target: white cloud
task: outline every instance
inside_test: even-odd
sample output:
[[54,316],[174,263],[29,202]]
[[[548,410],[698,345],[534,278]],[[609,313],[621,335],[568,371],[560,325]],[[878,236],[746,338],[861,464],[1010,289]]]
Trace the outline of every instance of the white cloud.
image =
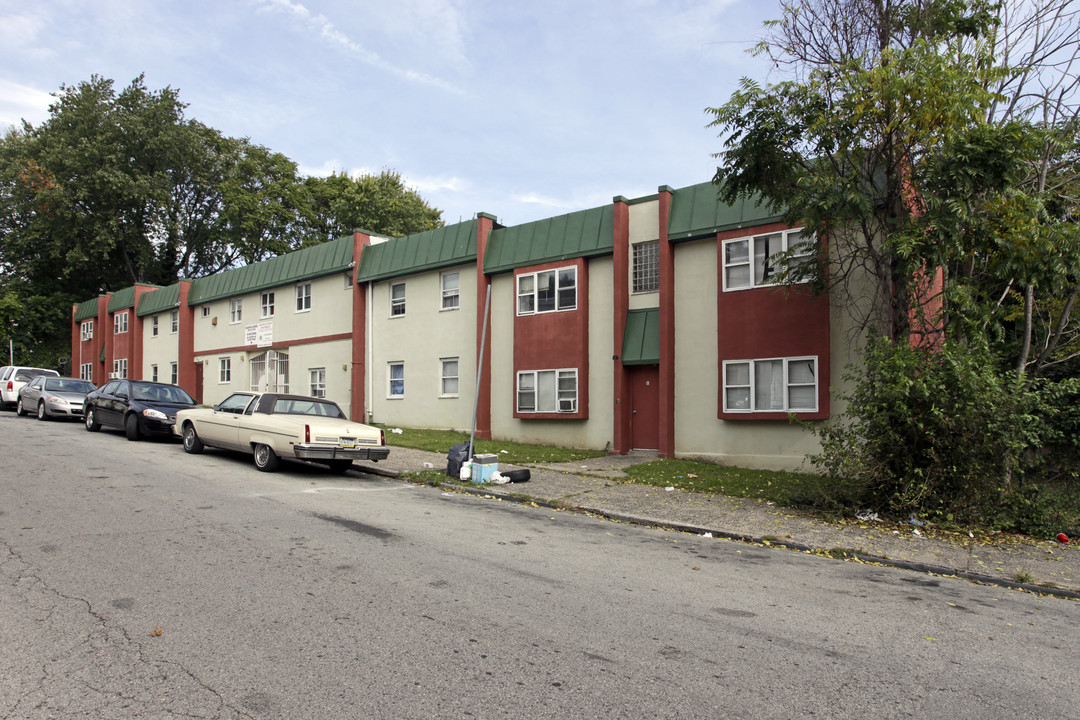
[[257,5],[267,11],[283,13],[296,19],[307,31],[316,33],[327,45],[355,56],[363,62],[379,69],[417,83],[435,87],[454,94],[465,96],[470,95],[466,91],[440,78],[406,67],[401,67],[386,60],[376,52],[369,49],[342,31],[323,14],[313,14],[305,5],[287,0],[255,0]]
[[0,78],[0,125],[16,126],[23,119],[35,124],[42,122],[48,118],[48,107],[56,99],[47,92],[6,80]]

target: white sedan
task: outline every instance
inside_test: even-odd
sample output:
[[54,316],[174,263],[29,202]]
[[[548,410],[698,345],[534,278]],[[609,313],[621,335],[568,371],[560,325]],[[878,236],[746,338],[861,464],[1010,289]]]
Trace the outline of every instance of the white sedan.
[[336,472],[345,472],[356,459],[378,461],[387,458],[389,453],[382,430],[350,420],[336,403],[320,398],[272,393],[240,392],[231,395],[211,409],[203,408],[184,409],[177,413],[174,431],[182,437],[185,452],[199,454],[206,446],[252,453],[256,467],[263,472],[277,470],[281,459],[307,460],[324,464]]

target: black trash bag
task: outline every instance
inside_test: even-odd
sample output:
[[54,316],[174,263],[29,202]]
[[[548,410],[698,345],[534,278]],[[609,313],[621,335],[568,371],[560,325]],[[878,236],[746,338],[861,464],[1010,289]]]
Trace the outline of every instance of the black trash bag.
[[448,476],[456,478],[460,476],[460,471],[462,466],[472,455],[470,442],[466,442],[459,444],[453,445],[450,449],[447,457],[448,461],[446,472]]

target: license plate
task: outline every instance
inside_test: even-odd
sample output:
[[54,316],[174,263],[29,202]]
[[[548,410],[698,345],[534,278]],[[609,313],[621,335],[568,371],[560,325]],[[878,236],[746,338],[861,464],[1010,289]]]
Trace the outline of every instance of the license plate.
[[341,437],[339,440],[339,445],[340,447],[349,449],[354,448],[356,443],[355,438],[345,437]]

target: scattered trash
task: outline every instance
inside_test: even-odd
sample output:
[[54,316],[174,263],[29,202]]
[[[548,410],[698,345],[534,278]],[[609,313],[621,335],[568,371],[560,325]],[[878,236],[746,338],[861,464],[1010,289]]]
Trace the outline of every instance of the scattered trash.
[[472,475],[472,465],[471,461],[467,461],[462,463],[459,471],[459,479],[464,480],[470,480]]
[[157,627],[149,634],[153,637],[159,637],[163,635],[163,630],[161,627]]
[[499,451],[502,454],[508,454],[508,451],[504,449]]
[[894,535],[898,535],[900,534],[898,530],[893,530],[895,531],[892,531]]
[[707,532],[703,534],[702,537],[707,538],[712,538],[713,536],[714,535],[710,532]]
[[856,519],[863,521],[880,521],[878,513],[867,510],[861,512],[856,514]]
[[673,492],[675,489],[675,487],[673,486],[668,486],[664,489],[668,492]]
[[403,430],[400,428],[395,428],[390,431],[394,434],[403,434]]
[[1056,536],[1057,540],[1063,544],[1068,544],[1070,541],[1069,537],[1065,533],[1061,533]]
[[501,473],[508,483],[512,483],[525,482],[530,480],[531,476],[531,471],[528,469],[503,470]]
[[918,518],[913,517],[908,521],[913,525],[920,526],[920,527],[925,525],[925,522],[917,519]]
[[687,476],[689,478],[698,478],[698,475],[688,473]]
[[424,462],[423,465],[424,469],[425,468],[431,469],[435,467],[432,463],[428,462]]
[[914,535],[921,536],[921,533],[919,529],[917,528],[916,528],[912,530],[912,532]]
[[456,444],[451,447],[447,456],[448,461],[446,473],[448,477],[459,477],[463,463],[468,460],[472,453],[470,443],[466,442],[464,443]]
[[488,479],[488,482],[494,484],[506,484],[510,482],[510,480],[504,476],[497,470],[492,472]]

